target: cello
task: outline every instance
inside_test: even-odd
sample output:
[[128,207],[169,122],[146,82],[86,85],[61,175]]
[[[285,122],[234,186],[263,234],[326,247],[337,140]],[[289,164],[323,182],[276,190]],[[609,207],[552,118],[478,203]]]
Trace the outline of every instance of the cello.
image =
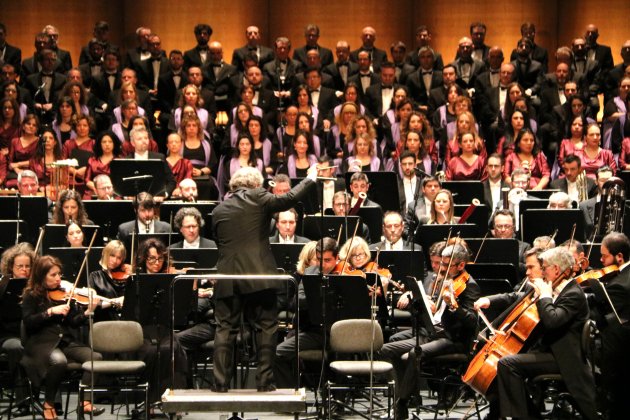
[[[475,355],[469,364],[468,369],[462,377],[462,381],[484,396],[497,375],[497,364],[500,359],[506,356],[519,353],[525,345],[527,340],[535,328],[540,322],[540,318],[536,304],[539,298],[533,288],[514,307],[503,321],[498,329],[493,329],[481,311],[479,311],[480,316],[487,325],[491,332],[491,336],[480,351]],[[570,276],[571,266],[556,278],[552,285],[553,289]]]

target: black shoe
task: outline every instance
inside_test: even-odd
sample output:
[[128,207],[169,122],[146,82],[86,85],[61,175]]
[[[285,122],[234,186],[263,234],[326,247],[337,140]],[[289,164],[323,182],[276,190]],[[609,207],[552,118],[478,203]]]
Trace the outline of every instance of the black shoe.
[[61,402],[55,402],[54,405],[55,411],[58,416],[62,416],[64,413],[63,406]]
[[262,385],[257,387],[257,391],[260,392],[271,392],[276,391],[277,387],[273,384],[269,384],[267,385]]
[[213,392],[222,393],[227,393],[229,389],[229,387],[225,385],[218,385],[216,384],[212,386],[211,389]]
[[26,416],[30,415],[30,406],[27,404],[23,404],[16,407],[16,408],[11,417],[17,417],[17,418]]
[[394,419],[397,420],[404,420],[408,419],[409,415],[408,409],[407,406],[407,401],[405,400],[400,399],[396,402],[394,410]]

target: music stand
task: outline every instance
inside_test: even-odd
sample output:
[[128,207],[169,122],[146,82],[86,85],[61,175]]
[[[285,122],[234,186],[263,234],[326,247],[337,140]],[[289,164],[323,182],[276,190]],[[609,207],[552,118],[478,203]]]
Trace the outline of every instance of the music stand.
[[[378,262],[379,267],[388,268],[392,274],[392,278],[397,281],[401,280],[408,276],[412,276],[421,279],[423,278],[424,264],[424,256],[421,247],[419,247],[413,251],[409,250],[390,250],[380,251]],[[377,250],[371,251],[372,259],[376,258]]]
[[203,269],[215,267],[218,259],[218,248],[199,248],[195,249],[171,248],[170,253],[171,262],[179,266],[183,266],[185,262],[191,262],[195,264],[195,268]]
[[527,195],[534,197],[541,200],[548,200],[551,195],[556,192],[560,192],[562,190],[556,189],[545,189],[543,190],[527,190]]
[[[181,240],[181,234],[172,232],[174,233],[138,233],[135,235],[130,234],[124,238],[124,243],[126,250],[132,250],[132,239],[135,236],[137,247],[135,252],[137,257],[138,250],[143,242],[151,238],[159,239],[163,243],[166,248],[169,243],[169,235],[172,244]],[[127,252],[127,257],[126,262],[130,262],[131,252]]]
[[[76,248],[66,247],[50,247],[47,253],[58,258],[62,264],[62,273],[65,279],[74,282],[79,271],[86,253],[87,247]],[[87,282],[88,276],[91,271],[96,271],[102,269],[99,264],[102,254],[103,247],[96,247],[92,246],[87,262],[80,279],[78,283],[79,287],[87,286]]]
[[69,158],[72,159],[76,159],[78,164],[78,167],[85,167],[88,165],[88,161],[90,157],[94,156],[94,153],[91,151],[84,150],[77,148],[76,148],[71,151]]
[[103,238],[114,239],[116,238],[119,226],[123,223],[137,218],[134,210],[132,201],[128,200],[85,200],[83,202],[86,212],[94,223],[101,226]]
[[[367,171],[363,173],[367,176],[370,186],[367,193],[369,199],[377,203],[381,206],[383,211],[395,211],[400,212],[400,199],[398,187],[398,182],[397,173],[390,171],[385,171],[379,172]],[[345,175],[345,179],[348,192],[350,192],[350,179],[354,173],[348,171]]]
[[24,235],[20,242],[30,242],[35,244],[38,238],[39,228],[48,222],[48,201],[46,197],[32,196],[22,196],[18,198],[17,196],[0,196],[0,220],[17,220],[18,204],[18,200],[20,200],[20,218],[26,225],[24,229],[20,226],[20,230]]
[[443,189],[448,189],[453,194],[455,203],[460,204],[470,205],[475,198],[482,202],[484,199],[484,192],[483,183],[480,181],[472,181],[461,180],[457,181],[445,181],[441,183]]
[[287,273],[291,273],[295,271],[297,262],[299,258],[299,255],[303,248],[306,244],[301,243],[289,244],[271,243],[270,246],[276,262],[277,268],[282,269]]
[[511,264],[501,263],[478,263],[472,264],[470,263],[466,265],[466,271],[475,279],[503,279],[508,281],[514,287],[518,282],[518,267]]
[[[16,236],[18,232],[18,220],[0,220],[0,231],[4,233],[0,237],[0,247],[6,249],[16,244]],[[24,220],[19,220],[19,232],[25,232],[27,224]]]
[[[123,319],[138,321],[143,327],[152,326],[162,326],[167,334],[171,329],[171,312],[163,309],[168,307],[169,303],[171,284],[175,276],[174,274],[142,274],[138,275],[133,281],[135,283],[125,289],[125,296],[122,311]],[[193,289],[193,282],[176,282],[174,286],[175,310],[175,328],[187,325],[188,315],[192,308],[196,307],[196,295]]]
[[428,298],[425,293],[424,288],[419,286],[417,279],[411,276],[406,276],[402,280],[406,290],[411,291],[412,295],[412,301],[411,308],[415,326],[415,332],[414,336],[418,338],[419,327],[424,327],[429,334],[429,336],[433,336],[435,334],[435,330],[433,322],[433,317],[427,303]]
[[520,201],[519,206],[519,211],[521,215],[526,211],[533,209],[547,209],[548,204],[548,200],[538,199],[525,199]]
[[581,209],[531,209],[521,214],[521,235],[523,241],[530,243],[538,236],[549,235],[557,228],[558,232],[555,239],[557,243],[561,243],[571,238],[571,234],[574,224],[577,225],[574,240],[583,241],[584,231],[583,215]]
[[472,254],[472,260],[474,260],[478,253],[480,247],[483,242],[483,246],[477,258],[476,262],[481,263],[490,263],[499,261],[503,263],[508,263],[518,267],[519,263],[519,248],[518,241],[515,239],[485,238],[485,240],[478,238],[464,238],[470,249]]
[[[487,226],[490,216],[490,211],[489,207],[484,204],[480,204],[479,206],[476,206],[474,210],[467,220],[467,223],[475,224],[481,227]],[[454,214],[457,216],[461,216],[470,205],[456,204],[454,207]]]
[[[459,231],[461,237],[478,237],[480,228],[477,225],[465,223],[466,224],[443,224],[419,225],[416,231],[416,243],[419,243],[422,247],[422,249],[429,249],[433,243],[446,240],[449,234],[449,230],[452,230],[452,237],[456,236]],[[426,264],[430,267],[430,262],[428,259],[428,255],[425,255]]]
[[[351,237],[356,225],[361,219],[357,216],[347,216],[347,218],[343,216],[322,216],[308,215],[304,217],[303,224],[303,236],[313,240],[319,240],[322,236],[336,239],[339,233],[340,226],[342,230],[341,237],[343,242],[346,237]],[[320,230],[321,219],[323,219],[323,234]],[[360,237],[360,231],[356,232]],[[347,221],[347,230],[346,227],[346,219]]]
[[383,210],[382,208],[374,206],[368,206],[366,207],[360,207],[358,211],[358,215],[360,216],[362,221],[369,227],[370,235],[369,243],[376,243],[381,241],[382,232]]
[[[66,238],[67,232],[67,226],[64,224],[45,224],[45,233],[42,242],[42,247],[44,254],[48,253],[51,247],[65,247],[69,245]],[[89,244],[93,236],[95,231],[97,231],[96,237],[93,246],[103,246],[103,241],[102,234],[98,225],[82,225],[82,229],[84,237],[84,244]]]
[[115,192],[121,196],[135,196],[139,193],[145,191],[150,193],[154,196],[162,194],[165,190],[166,180],[166,175],[164,172],[164,164],[162,160],[156,159],[139,160],[129,159],[113,159],[110,164],[110,176]]
[[328,330],[336,320],[361,318],[362,319],[370,319],[370,309],[371,304],[365,279],[359,276],[345,276],[332,275],[328,276],[330,283],[329,295],[326,299],[326,315],[327,319],[323,320],[322,306],[321,279],[319,274],[303,275],[302,280],[304,287],[308,312],[310,320],[313,325],[326,325]]

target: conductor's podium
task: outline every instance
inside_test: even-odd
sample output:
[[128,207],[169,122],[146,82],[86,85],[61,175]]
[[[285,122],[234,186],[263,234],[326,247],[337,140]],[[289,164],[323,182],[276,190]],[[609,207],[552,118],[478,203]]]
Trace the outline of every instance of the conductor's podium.
[[225,393],[218,393],[207,390],[198,389],[166,390],[162,397],[162,412],[166,413],[197,412],[287,412],[300,413],[306,411],[306,393],[304,387],[297,390],[291,389],[281,389],[271,392],[258,392],[254,389],[232,389]]

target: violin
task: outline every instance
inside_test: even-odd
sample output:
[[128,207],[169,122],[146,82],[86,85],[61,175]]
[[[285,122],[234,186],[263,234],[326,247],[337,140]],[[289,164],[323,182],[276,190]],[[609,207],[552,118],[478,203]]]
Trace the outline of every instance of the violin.
[[596,269],[588,271],[574,278],[577,284],[582,285],[582,283],[590,280],[596,280],[600,281],[611,275],[618,273],[619,269],[617,265],[611,265],[600,269]]
[[380,277],[384,277],[390,280],[392,276],[392,274],[390,270],[386,268],[379,267],[379,265],[375,262],[368,262],[363,268],[364,272],[374,273],[378,274]]
[[71,302],[75,302],[82,306],[88,306],[90,302],[90,292],[92,295],[92,300],[98,300],[108,302],[113,306],[117,306],[120,305],[116,301],[97,295],[93,289],[86,288],[76,289],[72,292],[59,287],[58,289],[48,290],[47,294],[49,299],[54,302],[58,302],[60,304],[65,304]]
[[354,268],[348,263],[344,261],[341,261],[336,264],[335,268],[331,271],[331,274],[341,275],[354,276],[359,276],[363,278],[366,278],[365,272],[359,269]]
[[133,275],[133,267],[129,264],[123,264],[115,269],[110,271],[110,277],[114,280],[118,282],[126,282],[129,278],[129,277]]

